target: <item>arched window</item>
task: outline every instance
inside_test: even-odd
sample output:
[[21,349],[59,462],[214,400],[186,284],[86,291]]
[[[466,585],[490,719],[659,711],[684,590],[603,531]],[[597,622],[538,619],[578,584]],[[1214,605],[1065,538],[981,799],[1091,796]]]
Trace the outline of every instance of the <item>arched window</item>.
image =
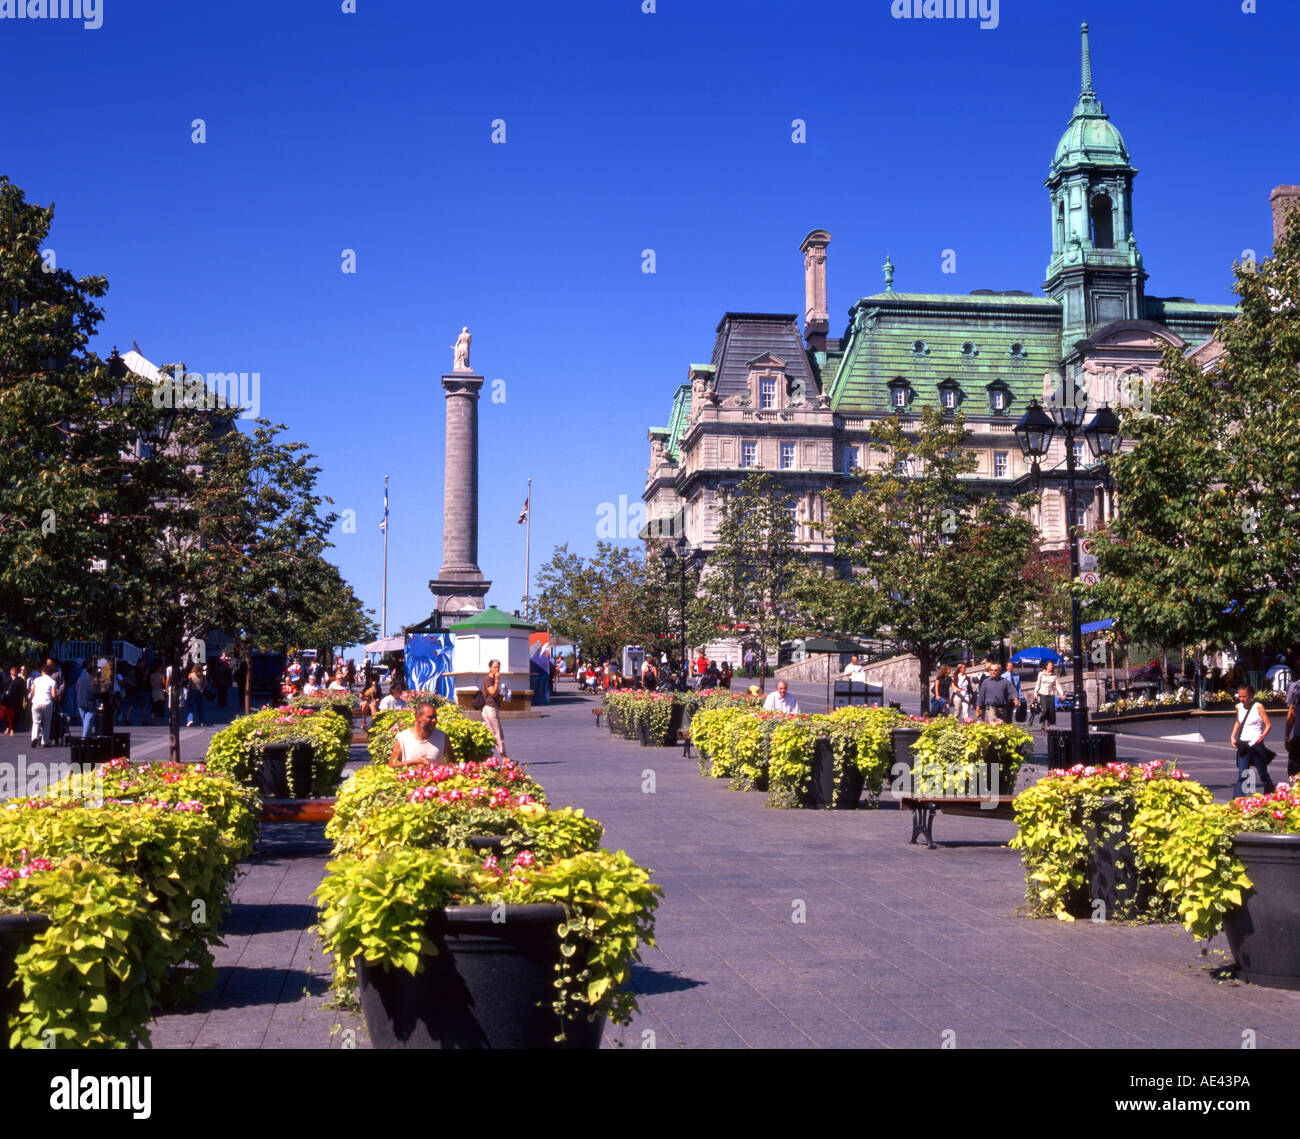
[[1090,234],[1093,247],[1097,249],[1109,249],[1114,247],[1112,201],[1107,194],[1099,194],[1092,199],[1090,210]]

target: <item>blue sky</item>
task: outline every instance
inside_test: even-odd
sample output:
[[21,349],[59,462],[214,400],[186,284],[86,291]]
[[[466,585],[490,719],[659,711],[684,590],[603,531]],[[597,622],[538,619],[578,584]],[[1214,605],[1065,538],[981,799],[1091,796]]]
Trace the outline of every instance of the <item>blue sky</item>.
[[[706,360],[723,311],[802,312],[802,235],[819,226],[833,233],[827,266],[833,336],[854,299],[882,288],[880,265],[891,254],[899,291],[1040,290],[1051,241],[1044,176],[1079,89],[1079,22],[1090,22],[1095,86],[1138,167],[1134,222],[1152,293],[1231,303],[1231,261],[1270,244],[1269,189],[1300,180],[1294,116],[1300,5],[1263,0],[1248,14],[1239,0],[1000,1],[996,29],[969,19],[893,19],[890,0],[657,0],[650,15],[639,0],[519,0],[466,4],[358,0],[350,14],[339,0],[102,0],[102,27],[87,31],[76,20],[0,20],[0,64],[9,80],[0,122],[0,168],[36,202],[57,204],[51,243],[61,267],[110,279],[99,351],[137,341],[150,359],[206,371],[260,372],[260,410],[319,456],[322,490],[356,518],[355,532],[336,532],[334,558],[365,603],[380,610],[383,475],[390,474],[389,631],[428,616],[440,556],[444,403],[439,384],[462,324],[474,334],[471,362],[505,398],[480,402],[480,565],[493,584],[488,602],[513,610],[524,592],[524,528],[515,523],[533,477],[533,571],[560,541],[591,553],[601,504],[638,501],[648,460],[647,426],[662,423],[689,362]],[[957,274],[941,273],[943,250],[955,250]],[[206,143],[192,142],[193,119],[206,121]],[[342,273],[344,249],[356,251],[356,273]],[[793,119],[805,120],[806,143],[792,142]],[[655,250],[655,274],[642,272],[644,249]],[[505,120],[505,143],[491,141],[496,119]]]

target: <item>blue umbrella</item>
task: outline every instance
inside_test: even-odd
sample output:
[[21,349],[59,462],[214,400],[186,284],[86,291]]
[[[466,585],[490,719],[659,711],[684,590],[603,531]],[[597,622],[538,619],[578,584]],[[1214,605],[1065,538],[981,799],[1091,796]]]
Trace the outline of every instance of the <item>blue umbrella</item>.
[[1048,661],[1059,663],[1062,659],[1056,651],[1048,647],[1040,646],[1023,649],[1011,656],[1012,662],[1019,664],[1029,664],[1038,665]]

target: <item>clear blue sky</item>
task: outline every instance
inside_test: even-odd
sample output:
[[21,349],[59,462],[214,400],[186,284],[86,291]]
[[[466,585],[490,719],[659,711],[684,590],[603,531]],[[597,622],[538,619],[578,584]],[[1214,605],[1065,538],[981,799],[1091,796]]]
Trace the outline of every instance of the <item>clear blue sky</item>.
[[[648,459],[647,426],[662,423],[689,362],[706,360],[723,311],[802,312],[802,235],[819,226],[833,233],[827,272],[834,336],[854,299],[881,288],[880,263],[891,254],[899,291],[1040,290],[1051,242],[1044,176],[1079,89],[1079,22],[1090,22],[1096,88],[1138,167],[1134,219],[1152,293],[1231,303],[1229,263],[1270,243],[1269,189],[1300,180],[1295,120],[1300,4],[1263,0],[1247,15],[1238,0],[1001,1],[994,30],[970,20],[892,19],[890,0],[658,0],[652,15],[636,0],[502,0],[488,5],[359,0],[350,15],[339,0],[102,0],[102,28],[61,20],[0,20],[0,65],[8,79],[0,126],[0,168],[35,201],[58,206],[51,242],[61,267],[110,279],[99,351],[137,341],[153,362],[261,374],[261,410],[319,456],[322,490],[357,517],[355,533],[337,533],[334,558],[365,603],[380,609],[382,476],[391,474],[389,631],[429,615],[428,581],[441,565],[443,400],[438,383],[461,325],[472,329],[474,369],[505,383],[505,403],[481,402],[480,566],[494,583],[488,602],[513,610],[524,592],[524,529],[516,524],[528,477],[534,478],[533,570],[561,542],[591,553],[600,503],[639,500]],[[940,273],[942,250],[956,250],[957,274]],[[356,275],[341,273],[343,249],[356,250]],[[193,119],[206,120],[207,143],[191,142]],[[493,119],[506,121],[506,144],[491,142]],[[806,144],[792,143],[792,120],[806,121]],[[656,273],[643,274],[641,250],[655,250]]]

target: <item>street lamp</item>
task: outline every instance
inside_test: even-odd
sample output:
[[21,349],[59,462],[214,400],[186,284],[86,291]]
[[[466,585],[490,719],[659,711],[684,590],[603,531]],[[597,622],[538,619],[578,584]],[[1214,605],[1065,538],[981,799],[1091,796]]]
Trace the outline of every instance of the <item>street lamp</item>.
[[682,674],[683,680],[689,675],[689,664],[687,659],[686,636],[686,581],[688,568],[698,570],[703,566],[705,556],[702,550],[693,549],[683,533],[673,544],[665,542],[660,552],[660,557],[667,576],[671,577],[674,565],[680,566],[680,647],[683,670]]
[[1074,445],[1075,435],[1082,435],[1095,459],[1117,454],[1120,443],[1120,423],[1114,412],[1106,405],[1101,406],[1087,426],[1082,425],[1086,408],[1072,402],[1046,411],[1033,399],[1014,431],[1024,456],[1033,462],[1036,470],[1038,461],[1046,456],[1057,431],[1063,433],[1066,458],[1067,515],[1070,540],[1071,592],[1071,611],[1074,693],[1071,712],[1071,761],[1076,764],[1088,762],[1088,723],[1084,681],[1080,602],[1074,583],[1080,575],[1078,545],[1074,531],[1076,523],[1076,467]]

